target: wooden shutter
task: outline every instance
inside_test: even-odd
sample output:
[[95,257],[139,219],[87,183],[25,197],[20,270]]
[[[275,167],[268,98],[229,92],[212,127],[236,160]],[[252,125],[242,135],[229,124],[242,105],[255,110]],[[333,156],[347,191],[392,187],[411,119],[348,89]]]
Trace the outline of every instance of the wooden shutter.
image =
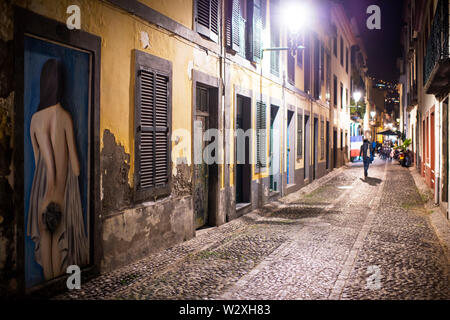
[[137,182],[139,190],[147,190],[160,187],[164,187],[168,184],[169,176],[169,125],[168,121],[169,107],[168,99],[169,91],[168,85],[169,79],[167,75],[158,73],[147,69],[141,69],[139,72],[138,84],[139,88],[138,113],[139,113],[137,131],[136,135],[139,142],[137,153],[138,157],[138,180]]
[[259,168],[267,166],[266,165],[266,108],[266,104],[258,100],[257,105],[257,112],[256,117],[257,133],[256,131],[257,139],[257,150],[256,154],[257,158],[256,165]]
[[253,44],[253,61],[257,61],[256,62],[260,61],[262,53],[262,24],[261,5],[261,1],[263,0],[254,0],[253,3],[253,31],[252,36],[253,36],[252,40]]
[[216,42],[218,42],[219,32],[219,0],[196,0],[195,4],[196,15],[195,19],[196,23],[196,30],[201,34],[207,37]]
[[[279,16],[276,11],[279,10],[279,1],[275,0],[270,2],[270,31],[271,47],[280,47],[280,32],[279,23],[278,18],[279,20]],[[279,51],[271,51],[270,69],[272,74],[279,76],[279,67],[280,55]]]
[[239,52],[240,48],[241,37],[240,30],[240,22],[241,18],[240,1],[242,0],[228,0],[227,3],[225,30],[226,34],[226,45],[231,49]]
[[300,158],[302,158],[303,150],[303,116],[302,114],[298,114],[297,117],[297,156]]

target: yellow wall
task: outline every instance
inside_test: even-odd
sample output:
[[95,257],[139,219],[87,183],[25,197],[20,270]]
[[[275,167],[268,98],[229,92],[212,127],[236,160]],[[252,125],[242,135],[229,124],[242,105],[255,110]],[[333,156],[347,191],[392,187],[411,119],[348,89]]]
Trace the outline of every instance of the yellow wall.
[[152,8],[166,16],[187,27],[187,28],[192,29],[193,25],[193,0],[137,0],[140,2]]
[[[131,155],[129,178],[129,184],[133,186],[134,160],[134,59],[132,55],[133,50],[137,49],[173,62],[172,132],[181,128],[191,130],[192,83],[189,79],[188,67],[192,66],[196,69],[214,76],[219,77],[219,66],[217,57],[213,54],[207,54],[185,40],[175,37],[161,29],[156,28],[149,23],[125,13],[121,10],[104,2],[88,0],[63,0],[56,2],[52,0],[38,0],[34,1],[16,0],[15,4],[41,15],[65,23],[69,16],[66,12],[68,5],[77,4],[81,10],[81,30],[101,37],[101,73],[100,96],[100,148],[103,148],[103,133],[107,128],[114,134],[117,143],[123,146],[126,153]],[[176,5],[174,1],[162,1],[155,1],[155,5],[170,11]],[[144,50],[141,44],[141,32],[148,32],[150,47]],[[181,149],[177,157],[185,157],[191,162],[191,148]],[[173,10],[182,13],[181,21],[186,21],[189,14],[192,18],[192,10]],[[172,156],[173,163],[177,160]],[[184,1],[182,6],[187,6]]]

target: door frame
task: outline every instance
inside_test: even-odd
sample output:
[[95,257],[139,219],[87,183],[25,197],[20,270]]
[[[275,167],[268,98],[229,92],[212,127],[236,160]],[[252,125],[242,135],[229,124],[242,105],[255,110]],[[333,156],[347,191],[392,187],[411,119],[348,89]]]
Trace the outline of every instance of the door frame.
[[[233,110],[234,118],[233,116],[234,130],[234,134],[236,133],[237,113],[237,99],[239,95],[250,100],[250,129],[252,129],[253,123],[252,109],[253,103],[253,91],[239,86],[239,85],[234,84],[233,103]],[[249,189],[250,197],[249,199],[250,207],[253,207],[252,196],[251,197],[252,191],[252,163],[253,157],[252,146],[254,142],[250,140],[249,149],[249,153],[248,158],[250,161],[250,174]],[[233,177],[234,183],[234,188],[236,188],[237,174],[237,157],[236,138],[233,139],[234,149],[233,155],[234,163]],[[236,197],[235,200],[235,205],[231,207],[231,212],[227,212],[227,221],[231,220],[230,216],[236,217]],[[236,193],[236,190],[233,192]]]
[[[281,100],[276,99],[269,96],[270,113],[269,122],[269,128],[271,128],[272,111],[272,107],[277,108],[277,112],[276,116],[274,120],[274,124],[278,123],[280,141],[282,141],[282,133],[283,129],[282,116]],[[279,143],[278,150],[275,151],[278,153],[279,163],[279,173],[280,177],[282,175],[281,164],[282,161],[281,146]],[[272,167],[270,164],[270,152],[269,155],[269,177],[274,176],[271,171]],[[282,186],[282,178],[279,182],[278,187],[276,192],[281,192]],[[272,140],[272,130],[270,130],[269,135],[271,142]],[[271,148],[273,152],[273,146],[269,143],[269,151]],[[270,189],[270,182],[269,187]]]
[[[194,150],[194,124],[197,117],[196,99],[197,85],[213,90],[217,90],[217,109],[212,106],[213,110],[209,109],[209,116],[210,126],[214,127],[217,123],[217,128],[220,132],[221,116],[221,101],[222,91],[219,78],[215,77],[192,68],[192,93],[191,110],[192,114],[191,123],[192,133],[191,146],[191,150]],[[222,209],[220,206],[220,172],[219,168],[220,164],[209,165],[209,170],[213,170],[209,175],[209,183],[214,182],[209,186],[208,199],[208,221],[207,226],[217,226],[221,224],[220,217],[220,212]],[[194,165],[194,155],[192,151],[191,156],[191,161],[193,167]],[[193,214],[192,221],[194,228],[195,226],[195,214]],[[223,152],[223,146],[219,144],[219,148],[218,152]],[[193,174],[193,189],[195,186],[195,178]],[[215,116],[216,118],[212,124],[211,120]],[[194,202],[194,195],[192,195],[193,199]]]
[[101,217],[98,213],[102,212],[100,193],[100,106],[101,38],[93,34],[80,30],[70,31],[65,24],[16,6],[14,16],[15,90],[14,106],[15,110],[14,123],[14,138],[15,144],[13,152],[14,174],[15,187],[14,192],[14,209],[16,222],[17,282],[18,293],[23,293],[41,295],[51,294],[59,291],[61,287],[65,287],[66,278],[70,275],[64,275],[27,289],[25,282],[25,249],[24,192],[24,135],[23,125],[24,119],[24,37],[29,35],[87,51],[91,54],[91,92],[90,101],[91,105],[90,112],[90,133],[88,145],[89,153],[89,182],[88,186],[89,202],[89,265],[80,270],[88,277],[99,273],[102,256],[102,226]]
[[303,144],[304,152],[304,180],[308,180],[309,182],[313,181],[309,178],[311,178],[310,168],[311,160],[311,129],[311,115],[309,111],[308,110],[304,110],[304,119],[303,117],[304,125],[304,146]]

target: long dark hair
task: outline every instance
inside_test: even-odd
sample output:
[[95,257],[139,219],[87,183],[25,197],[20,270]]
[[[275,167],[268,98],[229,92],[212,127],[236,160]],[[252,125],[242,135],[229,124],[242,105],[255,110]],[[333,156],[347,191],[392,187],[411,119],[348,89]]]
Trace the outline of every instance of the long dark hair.
[[59,60],[53,59],[49,59],[44,64],[41,72],[40,83],[40,102],[38,106],[38,111],[42,110],[48,107],[55,105],[60,102],[62,97],[64,85],[63,78],[63,68],[62,64]]

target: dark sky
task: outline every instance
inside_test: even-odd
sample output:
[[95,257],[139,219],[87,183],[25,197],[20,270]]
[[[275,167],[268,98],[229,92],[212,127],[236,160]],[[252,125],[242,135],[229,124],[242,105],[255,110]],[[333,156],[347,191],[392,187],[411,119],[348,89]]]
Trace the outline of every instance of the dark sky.
[[[370,75],[380,80],[384,80],[393,82],[398,80],[399,75],[396,65],[396,60],[401,54],[400,36],[402,21],[402,12],[403,0],[341,0],[342,3],[349,17],[354,16],[357,21],[359,29],[362,35],[368,56],[368,66]],[[381,10],[381,30],[369,30],[366,26],[366,21],[371,16],[366,13],[367,8],[371,5],[378,5]]]

